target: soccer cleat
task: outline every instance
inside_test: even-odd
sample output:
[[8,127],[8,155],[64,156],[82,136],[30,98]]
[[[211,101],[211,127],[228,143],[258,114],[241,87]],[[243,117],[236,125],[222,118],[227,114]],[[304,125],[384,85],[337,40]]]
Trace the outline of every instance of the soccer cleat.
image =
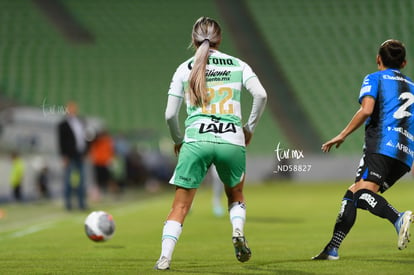
[[168,260],[168,258],[164,256],[163,256],[156,262],[156,266],[155,264],[154,269],[159,270],[168,270],[170,267],[170,260]]
[[394,224],[398,235],[398,241],[397,246],[398,244],[398,249],[402,250],[407,247],[407,245],[410,240],[409,241],[410,235],[410,231],[409,233],[410,226],[413,220],[412,213],[412,211],[406,211],[402,213],[401,213],[398,219]]
[[251,256],[251,251],[247,245],[247,241],[240,231],[236,229],[236,236],[232,236],[232,240],[235,251],[236,258],[241,262],[245,262],[249,260]]
[[337,260],[339,259],[338,250],[337,248],[325,248],[321,253],[316,256],[312,257],[312,260]]

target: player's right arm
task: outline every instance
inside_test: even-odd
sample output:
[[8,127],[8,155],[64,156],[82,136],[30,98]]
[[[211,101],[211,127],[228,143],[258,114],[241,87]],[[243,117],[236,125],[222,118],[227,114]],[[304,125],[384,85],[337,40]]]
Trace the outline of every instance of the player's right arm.
[[344,142],[347,136],[348,136],[362,125],[366,120],[372,113],[374,109],[375,103],[375,99],[370,96],[366,96],[362,98],[361,107],[355,114],[351,120],[346,127],[342,130],[340,134],[323,144],[321,148],[323,152],[329,152],[332,146],[336,145],[336,149]]
[[377,73],[367,74],[364,79],[361,87],[359,97],[360,109],[355,113],[353,117],[345,128],[335,137],[323,144],[321,148],[322,152],[329,152],[332,146],[336,146],[337,149],[345,140],[348,135],[349,135],[361,126],[373,112],[378,94],[378,88],[379,74]]

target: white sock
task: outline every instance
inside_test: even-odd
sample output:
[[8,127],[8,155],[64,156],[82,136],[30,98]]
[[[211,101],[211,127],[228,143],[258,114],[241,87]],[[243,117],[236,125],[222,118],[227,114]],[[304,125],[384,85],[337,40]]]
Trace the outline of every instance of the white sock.
[[219,177],[218,173],[214,164],[210,167],[210,170],[212,181],[213,198],[212,200],[213,206],[220,206],[221,204],[221,199],[224,192],[224,186]]
[[240,202],[235,202],[230,205],[229,210],[230,221],[232,225],[233,229],[233,236],[239,235],[238,231],[236,234],[236,228],[243,236],[244,234],[244,226],[246,218],[246,206],[244,203]]
[[162,238],[162,248],[160,258],[164,256],[171,260],[172,256],[176,243],[177,242],[182,231],[182,225],[178,222],[171,220],[167,220],[164,225],[163,229]]
[[212,185],[213,194],[212,201],[213,207],[221,207],[222,196],[224,191],[224,187],[222,183],[217,179],[214,179]]

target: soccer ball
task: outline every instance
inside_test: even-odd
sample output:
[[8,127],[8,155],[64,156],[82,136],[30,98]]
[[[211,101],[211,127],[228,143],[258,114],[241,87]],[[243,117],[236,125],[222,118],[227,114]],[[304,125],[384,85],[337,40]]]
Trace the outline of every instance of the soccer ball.
[[85,231],[88,238],[96,242],[99,242],[109,240],[113,235],[115,231],[115,224],[112,215],[111,215],[104,211],[95,211],[90,213],[87,217],[85,221]]

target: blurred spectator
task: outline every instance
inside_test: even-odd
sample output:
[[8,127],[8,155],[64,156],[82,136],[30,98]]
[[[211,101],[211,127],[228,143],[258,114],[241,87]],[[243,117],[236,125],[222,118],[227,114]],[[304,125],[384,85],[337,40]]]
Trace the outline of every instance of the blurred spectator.
[[146,167],[142,156],[136,149],[131,149],[127,155],[125,161],[125,165],[127,181],[130,182],[135,185],[144,185],[147,180],[149,177],[149,172]]
[[126,171],[125,164],[125,157],[116,153],[115,153],[114,157],[112,161],[110,169],[114,182],[119,190],[117,191],[122,191],[122,190],[125,186],[125,180],[126,182],[125,175],[125,169]]
[[18,201],[22,201],[22,192],[21,188],[24,176],[25,168],[23,160],[21,158],[17,152],[12,152],[11,155],[12,165],[10,177],[10,183],[12,188],[13,194],[14,199]]
[[130,142],[128,140],[123,134],[119,133],[115,135],[114,142],[114,147],[115,149],[116,155],[122,158],[125,158],[128,154],[130,152],[131,148]]
[[[95,140],[92,142],[89,153],[89,156],[93,166],[94,176],[95,182],[97,186],[99,194],[107,192],[108,190],[112,192],[117,192],[118,189],[115,182],[110,168],[114,159],[114,145],[112,137],[104,130],[96,136]],[[99,195],[98,198],[101,196]]]
[[36,175],[36,177],[35,175],[37,191],[39,192],[40,198],[44,198],[46,199],[50,197],[49,190],[49,168],[44,159],[40,156],[36,156],[33,160],[32,162],[32,166]]
[[37,184],[38,190],[40,194],[41,198],[45,198],[46,199],[50,197],[48,186],[49,180],[49,170],[47,166],[43,166],[45,167],[42,167],[37,176]]
[[[72,209],[71,197],[73,188],[76,188],[76,194],[78,198],[78,202],[79,208],[83,210],[87,208],[86,201],[86,193],[85,172],[84,157],[88,149],[88,143],[87,145],[85,124],[83,120],[78,117],[78,108],[76,102],[69,102],[67,106],[65,119],[58,124],[58,141],[60,154],[62,157],[64,168],[64,194],[65,206],[68,211]],[[77,174],[73,174],[74,171]]]
[[131,149],[131,145],[125,136],[121,133],[117,133],[114,138],[114,148],[115,152],[114,154],[114,158],[111,165],[111,171],[115,181],[120,189],[120,192],[125,187],[127,180],[127,175],[126,160],[129,153]]

